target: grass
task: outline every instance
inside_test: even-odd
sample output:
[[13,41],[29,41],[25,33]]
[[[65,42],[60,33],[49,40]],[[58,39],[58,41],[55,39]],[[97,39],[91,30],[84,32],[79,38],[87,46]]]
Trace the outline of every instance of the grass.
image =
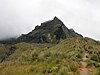
[[[14,45],[16,48],[15,52],[9,56],[9,57],[5,59],[5,61],[0,64],[0,75],[67,75],[80,75],[79,72],[80,62],[84,53],[84,51],[89,53],[89,58],[91,58],[88,65],[95,65],[92,63],[95,63],[98,68],[96,72],[97,74],[95,75],[99,75],[98,69],[99,70],[100,70],[98,65],[99,65],[100,62],[99,61],[100,46],[99,42],[93,40],[88,38],[70,38],[72,39],[67,39],[63,40],[58,44],[46,44],[48,43],[42,44],[26,43],[25,42],[19,43]],[[95,54],[96,57],[98,58],[95,60],[93,59]]]

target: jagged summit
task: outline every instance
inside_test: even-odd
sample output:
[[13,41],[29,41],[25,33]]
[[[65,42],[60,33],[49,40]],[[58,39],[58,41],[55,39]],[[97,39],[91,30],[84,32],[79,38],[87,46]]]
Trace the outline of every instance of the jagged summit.
[[64,25],[62,21],[55,16],[53,20],[49,20],[44,22],[45,23],[41,23],[40,27],[38,24],[33,31],[35,30],[42,29],[47,29],[45,30],[54,28],[54,26],[59,26]]
[[34,30],[26,35],[23,35],[18,38],[17,41],[22,42],[22,41],[27,42],[43,43],[53,43],[58,42],[62,39],[70,38],[77,37],[83,37],[81,35],[75,32],[74,33],[74,29],[73,31],[67,28],[62,21],[55,16],[53,20],[45,21],[47,22],[41,23],[40,27],[39,25],[36,26]]
[[62,21],[57,17],[55,16],[53,20],[60,21]]

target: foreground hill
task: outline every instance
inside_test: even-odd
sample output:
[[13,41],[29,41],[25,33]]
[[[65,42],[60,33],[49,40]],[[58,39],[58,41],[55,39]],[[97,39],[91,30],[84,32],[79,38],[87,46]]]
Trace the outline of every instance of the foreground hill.
[[87,53],[88,55],[89,60],[88,62],[88,66],[95,66],[95,69],[91,68],[88,70],[91,70],[92,73],[97,73],[94,75],[98,75],[100,74],[99,69],[100,71],[100,42],[94,40],[89,38],[75,37],[77,38],[71,38],[63,40],[60,43],[56,44],[45,43],[41,44],[31,43],[27,43],[23,42],[13,45],[13,48],[15,48],[15,50],[13,54],[12,54],[7,58],[0,64],[0,75],[80,75],[79,72],[80,72],[80,68],[79,68],[81,65],[80,60],[81,62],[83,55],[84,57],[84,53]]

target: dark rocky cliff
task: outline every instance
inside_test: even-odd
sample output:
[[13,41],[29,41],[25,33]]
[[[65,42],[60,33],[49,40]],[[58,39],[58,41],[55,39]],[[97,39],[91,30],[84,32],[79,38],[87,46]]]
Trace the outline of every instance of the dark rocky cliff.
[[63,39],[77,37],[81,37],[83,36],[77,33],[73,30],[72,29],[68,29],[61,20],[60,20],[56,17],[53,18],[55,19],[48,21],[47,21],[43,23],[42,22],[40,26],[37,25],[33,31],[25,35],[24,34],[17,39],[18,42],[23,42],[21,41],[27,42],[42,43],[53,43],[58,42]]

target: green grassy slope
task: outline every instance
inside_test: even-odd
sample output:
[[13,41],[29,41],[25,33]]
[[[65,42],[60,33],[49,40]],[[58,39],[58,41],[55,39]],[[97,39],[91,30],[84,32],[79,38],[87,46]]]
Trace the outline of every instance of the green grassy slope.
[[88,65],[91,66],[95,66],[96,68],[96,74],[94,75],[100,75],[99,71],[100,69],[100,42],[94,40],[89,38],[83,38],[79,37],[81,38],[72,38],[63,40],[58,44],[46,44],[48,43],[43,44],[27,43],[24,42],[13,45],[14,49],[15,47],[16,49],[13,54],[12,54],[7,58],[0,64],[0,75],[79,75],[80,60],[81,61],[82,59],[82,55],[83,57],[84,53],[88,53],[88,57],[91,59],[88,61]]

